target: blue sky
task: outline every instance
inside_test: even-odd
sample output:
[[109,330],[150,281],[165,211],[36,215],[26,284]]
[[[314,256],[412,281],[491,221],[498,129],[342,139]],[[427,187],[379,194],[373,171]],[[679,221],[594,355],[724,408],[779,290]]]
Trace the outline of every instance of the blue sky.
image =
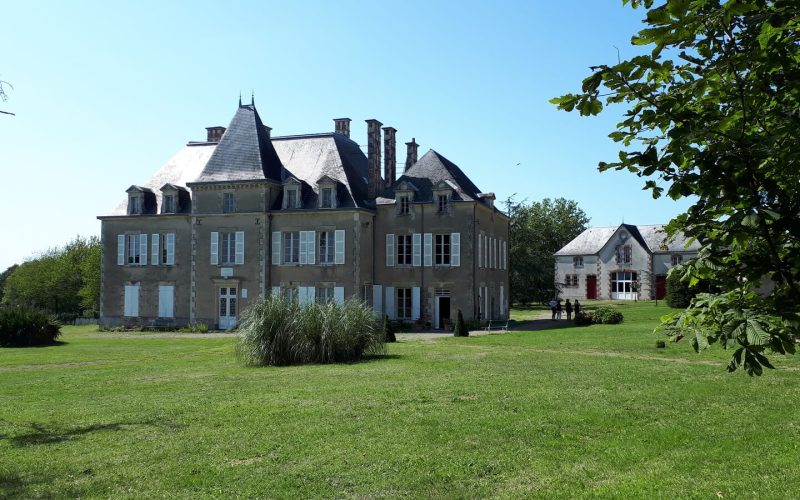
[[623,112],[614,108],[592,119],[557,111],[548,99],[578,89],[590,65],[615,62],[618,47],[623,58],[635,54],[629,37],[640,28],[644,11],[623,7],[619,0],[494,2],[472,1],[403,2],[399,3],[342,1],[330,2],[16,2],[4,4],[0,77],[15,86],[0,108],[17,113],[14,117],[0,115],[0,237],[3,241],[0,270],[80,235],[100,234],[98,216],[109,212],[124,196],[128,185],[143,182],[189,140],[203,140],[206,126],[227,125],[235,111],[240,90],[248,102],[252,90],[262,119],[279,135],[333,131],[333,117],[353,118],[352,137],[366,145],[366,119],[373,118],[398,129],[398,161],[405,162],[405,143],[415,136],[422,154],[431,147],[459,165],[483,191],[494,191],[501,200],[515,193],[518,200],[563,197],[576,200],[597,227],[625,222],[645,224],[667,222],[688,204],[652,199],[633,174],[613,172],[597,173],[597,161],[615,159],[618,148],[607,136]]

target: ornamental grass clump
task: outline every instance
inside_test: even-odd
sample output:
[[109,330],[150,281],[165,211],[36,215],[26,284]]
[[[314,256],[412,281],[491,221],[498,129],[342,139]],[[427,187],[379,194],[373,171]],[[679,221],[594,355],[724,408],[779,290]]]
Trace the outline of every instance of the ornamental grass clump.
[[242,363],[249,366],[262,366],[266,365],[281,366],[310,363],[329,363],[358,361],[366,354],[376,354],[384,351],[384,333],[376,322],[371,309],[360,301],[299,304],[279,296],[271,296],[258,301],[245,312],[243,321],[240,325],[236,350],[237,356]]
[[22,347],[54,344],[60,333],[60,324],[48,314],[39,310],[25,307],[15,307],[11,308],[0,308],[0,347]]

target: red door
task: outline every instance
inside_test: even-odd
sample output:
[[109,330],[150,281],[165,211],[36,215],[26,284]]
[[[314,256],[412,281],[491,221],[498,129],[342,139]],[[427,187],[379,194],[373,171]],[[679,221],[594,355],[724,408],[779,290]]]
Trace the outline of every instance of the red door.
[[662,299],[665,297],[666,287],[666,275],[656,275],[656,299]]
[[595,275],[586,275],[586,299],[597,299],[597,280]]

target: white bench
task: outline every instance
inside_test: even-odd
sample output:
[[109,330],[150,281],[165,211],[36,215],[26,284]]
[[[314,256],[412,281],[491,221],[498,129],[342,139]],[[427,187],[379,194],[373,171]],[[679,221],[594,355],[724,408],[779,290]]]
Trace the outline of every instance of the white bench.
[[505,320],[505,322],[501,321],[494,320],[494,325],[492,320],[490,320],[485,328],[485,331],[499,330],[500,331],[508,331],[508,328],[510,320]]

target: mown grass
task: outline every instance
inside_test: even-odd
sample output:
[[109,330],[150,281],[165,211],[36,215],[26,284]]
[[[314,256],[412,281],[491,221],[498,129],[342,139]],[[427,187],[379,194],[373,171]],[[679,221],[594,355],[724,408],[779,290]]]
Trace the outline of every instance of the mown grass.
[[233,338],[138,338],[93,332],[90,328],[66,328],[62,346],[0,350],[0,496],[15,497],[397,497],[607,497],[790,498],[800,496],[799,357],[775,360],[780,368],[756,379],[723,371],[728,354],[716,350],[696,356],[687,344],[669,344],[667,349],[656,349],[652,329],[665,306],[624,304],[625,323],[430,341],[409,341],[388,345],[388,355],[353,364],[244,368],[233,359]]

